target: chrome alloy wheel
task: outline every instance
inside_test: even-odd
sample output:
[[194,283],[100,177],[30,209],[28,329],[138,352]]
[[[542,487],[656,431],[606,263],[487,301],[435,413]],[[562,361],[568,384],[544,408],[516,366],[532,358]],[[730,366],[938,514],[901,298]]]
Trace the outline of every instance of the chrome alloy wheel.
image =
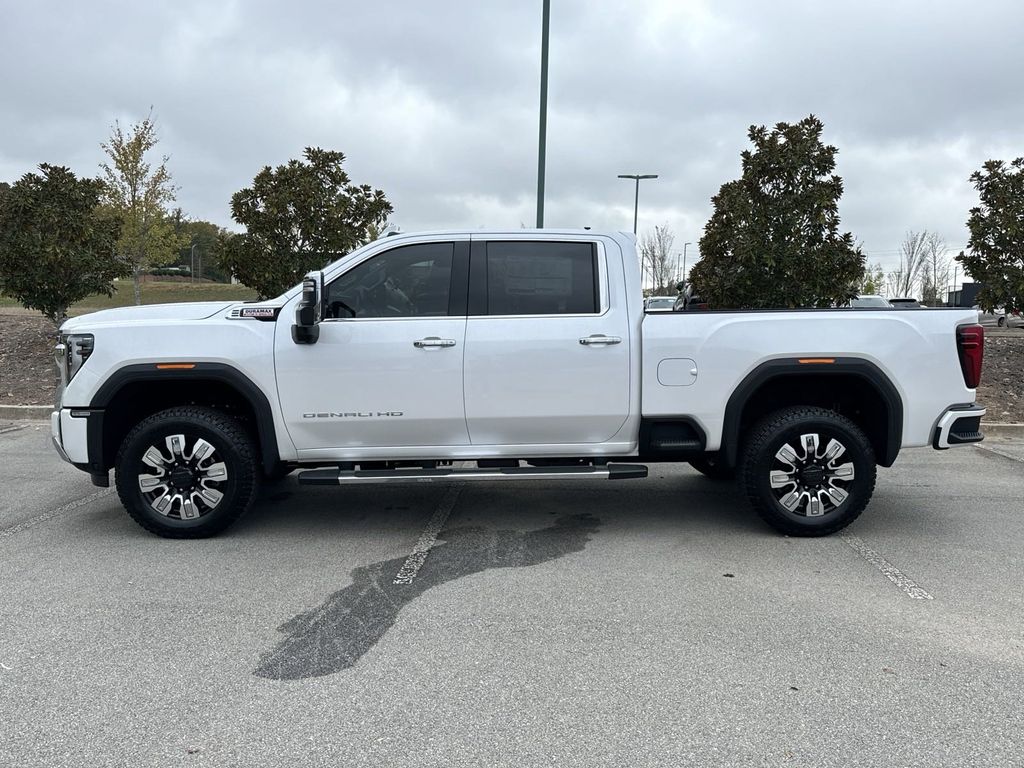
[[193,438],[191,448],[185,434],[166,435],[165,442],[167,453],[155,445],[149,445],[140,460],[154,472],[138,474],[138,484],[142,495],[154,510],[165,517],[187,520],[197,519],[214,509],[221,502],[224,493],[216,487],[228,480],[227,466],[220,459],[213,445],[203,438]]
[[773,494],[781,506],[789,512],[808,517],[819,517],[835,510],[848,498],[849,492],[846,487],[856,476],[853,462],[840,463],[847,449],[839,440],[832,438],[821,450],[821,437],[816,433],[801,435],[797,447],[785,442],[776,452],[773,463],[778,467],[770,470],[770,484]]

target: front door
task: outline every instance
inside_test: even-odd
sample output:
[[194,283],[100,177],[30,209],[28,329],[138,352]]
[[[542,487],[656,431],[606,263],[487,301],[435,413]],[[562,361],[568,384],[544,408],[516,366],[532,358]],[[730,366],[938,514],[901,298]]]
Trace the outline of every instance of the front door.
[[[624,295],[609,290],[609,285],[622,285],[621,264],[608,262],[598,243],[579,239],[562,242],[511,239],[473,241],[465,362],[466,416],[473,445],[521,445],[598,444],[611,440],[626,422],[630,411],[630,330]],[[609,268],[617,268],[618,280],[609,281]]]
[[365,448],[466,445],[469,441],[463,404],[463,356],[466,324],[465,307],[468,242],[406,244],[379,252],[336,277],[325,287],[326,316],[320,324],[318,342],[310,345],[293,344],[285,324],[278,329],[275,360],[281,408],[292,439],[302,458],[354,456]]

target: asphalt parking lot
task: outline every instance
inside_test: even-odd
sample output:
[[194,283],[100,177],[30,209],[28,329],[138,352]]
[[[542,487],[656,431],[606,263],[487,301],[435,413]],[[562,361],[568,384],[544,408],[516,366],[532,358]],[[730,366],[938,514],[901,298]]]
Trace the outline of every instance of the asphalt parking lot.
[[556,765],[901,766],[1021,766],[1024,746],[1024,443],[988,441],[983,448],[906,451],[893,469],[880,472],[875,501],[845,535],[809,540],[780,537],[761,525],[736,492],[683,467],[655,466],[647,481],[299,489],[293,480],[266,491],[250,515],[220,538],[197,542],[163,541],[142,531],[123,513],[113,492],[92,487],[86,476],[61,463],[50,447],[45,425],[0,423],[0,766]]

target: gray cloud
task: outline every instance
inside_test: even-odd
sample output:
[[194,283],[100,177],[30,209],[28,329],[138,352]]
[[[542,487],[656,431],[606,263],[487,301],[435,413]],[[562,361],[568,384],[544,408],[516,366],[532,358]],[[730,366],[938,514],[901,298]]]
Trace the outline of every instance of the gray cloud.
[[[102,158],[98,146],[114,119],[138,120],[153,104],[185,211],[229,225],[228,200],[262,165],[281,163],[311,143],[345,151],[353,177],[386,189],[402,229],[531,225],[534,220],[540,3],[394,2],[371,5],[340,2],[94,3],[5,2],[0,64],[7,75],[0,97],[0,178],[13,180],[40,162],[59,162],[90,174]],[[864,243],[870,257],[888,263],[906,228],[936,230],[958,249],[966,241],[965,218],[975,198],[967,178],[986,158],[1021,156],[1024,107],[1018,86],[1024,52],[1014,34],[1024,25],[1024,7],[1011,0],[958,4],[926,2],[662,2],[553,0],[546,218],[549,225],[629,228],[632,215],[632,185],[614,178],[621,172],[657,172],[662,177],[641,187],[641,229],[667,221],[681,243],[698,240],[714,191],[737,174],[748,124],[796,120],[813,111],[826,122],[826,138],[839,147],[839,173],[846,179],[842,224]]]

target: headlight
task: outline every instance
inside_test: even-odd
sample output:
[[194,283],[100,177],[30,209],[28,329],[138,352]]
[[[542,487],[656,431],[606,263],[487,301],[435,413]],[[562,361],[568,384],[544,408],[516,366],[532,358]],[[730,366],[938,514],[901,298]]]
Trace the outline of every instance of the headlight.
[[54,354],[60,377],[60,390],[58,394],[58,400],[63,389],[73,378],[91,354],[94,347],[94,336],[90,334],[61,334],[59,342],[54,349]]

